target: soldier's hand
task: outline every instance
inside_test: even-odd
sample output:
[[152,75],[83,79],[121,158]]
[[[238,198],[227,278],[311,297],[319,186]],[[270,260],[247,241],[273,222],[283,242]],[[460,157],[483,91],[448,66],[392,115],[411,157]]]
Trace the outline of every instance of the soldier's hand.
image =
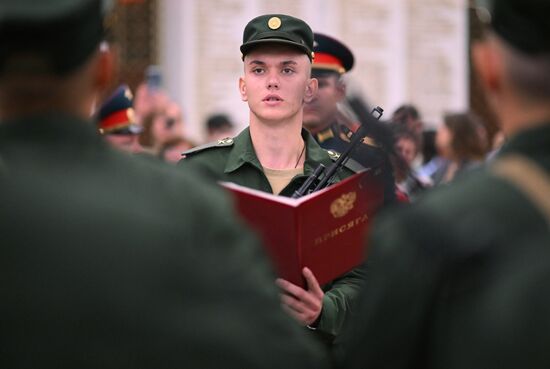
[[316,278],[309,268],[304,268],[302,272],[306,280],[308,291],[284,279],[277,279],[276,282],[283,292],[281,295],[282,306],[288,313],[305,326],[313,324],[319,317],[321,313],[324,294]]

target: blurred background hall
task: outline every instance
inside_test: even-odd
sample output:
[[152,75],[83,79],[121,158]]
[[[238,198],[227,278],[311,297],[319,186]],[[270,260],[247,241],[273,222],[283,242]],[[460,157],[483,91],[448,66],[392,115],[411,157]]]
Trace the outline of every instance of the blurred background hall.
[[[114,13],[107,21],[110,45],[115,48],[120,60],[120,72],[113,88],[126,83],[134,94],[134,105],[137,123],[142,126],[138,149],[161,157],[166,160],[177,161],[184,150],[212,140],[234,135],[248,125],[248,107],[240,98],[237,85],[243,69],[240,51],[243,24],[255,16],[266,13],[285,13],[304,19],[315,31],[330,35],[344,42],[355,55],[355,68],[344,76],[349,93],[360,94],[372,106],[381,106],[385,111],[383,119],[392,122],[396,137],[407,135],[412,139],[408,155],[404,152],[402,143],[396,143],[396,150],[403,164],[394,165],[400,188],[407,195],[414,195],[417,190],[435,185],[442,181],[438,177],[451,161],[460,162],[461,158],[449,157],[439,143],[453,139],[444,128],[445,117],[451,114],[470,114],[481,124],[479,131],[483,155],[490,152],[502,142],[495,119],[486,102],[472,70],[469,52],[471,43],[480,37],[484,18],[483,7],[488,5],[486,0],[283,0],[276,2],[265,0],[117,0]],[[217,129],[215,125],[221,116],[225,124]]]
[[243,24],[256,15],[272,12],[290,14],[306,20],[314,30],[331,35],[345,42],[354,52],[357,65],[347,78],[350,90],[362,93],[371,104],[383,107],[387,117],[402,104],[413,104],[421,113],[425,129],[438,128],[445,113],[471,110],[481,116],[488,126],[490,138],[496,131],[493,119],[486,107],[477,85],[473,82],[467,46],[479,35],[480,21],[474,5],[483,5],[484,1],[453,0],[281,0],[276,2],[265,0],[118,0],[115,14],[110,21],[113,31],[112,37],[120,51],[121,69],[118,82],[128,84],[134,93],[145,79],[148,72],[182,109],[185,133],[193,142],[203,142],[207,136],[206,120],[214,114],[227,114],[239,130],[247,125],[247,106],[239,100],[237,81],[242,69],[239,48],[241,41]]

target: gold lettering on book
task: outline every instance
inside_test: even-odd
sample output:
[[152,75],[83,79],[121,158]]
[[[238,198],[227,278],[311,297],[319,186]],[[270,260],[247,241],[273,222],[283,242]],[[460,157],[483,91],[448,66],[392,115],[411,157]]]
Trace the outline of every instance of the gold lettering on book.
[[326,233],[321,236],[315,238],[314,244],[319,245],[346,232],[355,227],[367,221],[369,218],[367,214],[365,214],[352,220],[337,227]]
[[334,218],[340,218],[346,215],[354,206],[357,196],[356,192],[351,192],[344,194],[337,199],[332,202],[330,206],[330,211]]

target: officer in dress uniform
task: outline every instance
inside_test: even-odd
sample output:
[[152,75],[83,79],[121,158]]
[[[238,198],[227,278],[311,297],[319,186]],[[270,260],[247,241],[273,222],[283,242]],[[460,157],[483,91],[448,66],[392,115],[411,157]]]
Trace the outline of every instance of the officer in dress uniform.
[[[232,182],[248,187],[284,196],[291,196],[317,167],[321,163],[328,167],[338,156],[336,152],[323,150],[306,130],[302,128],[303,103],[312,99],[317,89],[317,81],[311,78],[311,61],[314,57],[313,48],[313,33],[308,25],[300,19],[280,14],[268,14],[253,18],[245,28],[240,49],[243,56],[244,74],[238,82],[242,100],[247,102],[250,110],[250,126],[234,138],[228,138],[184,152],[185,158],[180,163],[181,167],[197,168],[212,179]],[[312,329],[329,342],[338,334],[346,317],[350,314],[364,275],[358,268],[321,289],[315,277],[307,267],[303,273],[308,285],[308,291],[283,280],[278,281],[279,287],[285,292],[282,296],[283,307],[302,324]],[[364,168],[350,159],[347,167],[337,175],[339,180]]]
[[133,96],[130,88],[126,85],[120,85],[113,93],[101,106],[98,112],[97,117],[98,130],[103,136],[109,144],[121,150],[133,153],[143,151],[138,141],[139,134],[142,132],[142,127],[137,124],[133,107]]
[[373,228],[370,255],[372,263],[361,309],[351,327],[347,348],[341,357],[340,368],[471,368],[520,368],[541,369],[550,367],[550,194],[550,21],[550,2],[543,0],[498,0],[494,2],[486,38],[473,44],[472,55],[478,77],[509,141],[491,164],[429,194],[412,207],[387,214]]
[[324,367],[326,363],[319,348],[288,315],[281,311],[278,292],[273,283],[273,276],[261,247],[255,238],[237,221],[228,200],[220,190],[205,183],[197,173],[190,171],[185,176],[168,166],[128,156],[109,147],[99,135],[89,115],[96,95],[111,82],[110,56],[100,49],[104,9],[100,0],[1,0],[0,5],[0,215],[0,288],[1,294],[0,367],[13,369],[26,368],[287,368]]
[[[343,115],[339,113],[338,104],[343,101],[346,95],[346,86],[343,76],[354,67],[354,57],[350,49],[341,42],[332,37],[319,33],[314,33],[314,46],[315,58],[312,65],[312,76],[318,80],[319,87],[316,95],[305,104],[303,123],[305,128],[310,132],[321,147],[343,153],[351,143],[349,139],[355,124],[345,121]],[[366,168],[379,167],[383,169],[385,203],[392,203],[395,199],[395,182],[391,165],[387,154],[382,148],[383,140],[376,141],[371,135],[366,137],[361,144],[352,152],[351,157]],[[385,136],[390,136],[389,129]]]

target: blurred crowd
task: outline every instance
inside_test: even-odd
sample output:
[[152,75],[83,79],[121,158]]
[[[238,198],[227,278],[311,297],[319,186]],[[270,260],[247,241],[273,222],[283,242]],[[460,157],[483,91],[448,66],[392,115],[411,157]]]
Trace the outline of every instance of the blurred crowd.
[[[182,157],[182,153],[197,146],[196,142],[187,136],[182,107],[169,96],[168,92],[161,87],[152,85],[150,80],[146,80],[137,87],[135,95],[126,84],[120,86],[104,101],[100,105],[95,115],[99,131],[110,145],[123,151],[135,154],[141,154],[156,157],[166,162],[177,163]],[[236,132],[233,123],[226,114],[212,114],[204,123],[204,130],[206,134],[205,143],[233,136]]]
[[[397,197],[404,201],[414,201],[417,196],[434,187],[452,182],[455,178],[480,166],[495,154],[504,141],[502,133],[489,137],[486,123],[471,111],[449,113],[442,116],[440,121],[428,125],[423,120],[420,110],[414,104],[406,103],[396,109],[387,120],[383,121],[393,147],[388,152],[395,181]],[[135,96],[127,85],[122,85],[109,97],[103,101],[96,114],[98,130],[109,143],[120,150],[135,154],[156,157],[163,161],[175,163],[181,160],[184,152],[199,145],[187,136],[183,108],[169,96],[168,92],[159,87],[151,87],[150,83],[145,81],[138,86]],[[238,133],[230,117],[224,113],[214,113],[207,118],[203,125],[205,140],[199,144],[206,144],[233,137]],[[437,126],[436,130],[426,128]]]

